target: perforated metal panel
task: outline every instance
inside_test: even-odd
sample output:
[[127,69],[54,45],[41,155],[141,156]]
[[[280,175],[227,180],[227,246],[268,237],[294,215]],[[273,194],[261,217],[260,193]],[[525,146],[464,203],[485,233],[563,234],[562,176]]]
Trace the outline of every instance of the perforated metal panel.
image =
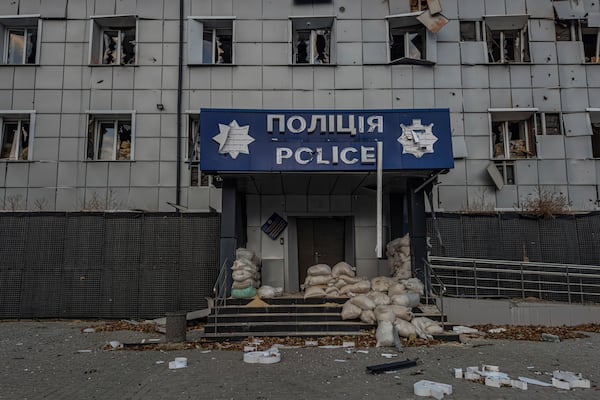
[[139,295],[139,313],[141,318],[152,318],[158,316],[163,316],[166,312],[177,311],[180,294],[178,284],[178,271],[174,269],[169,270],[165,269],[155,269],[151,270],[142,270],[141,283]]
[[93,317],[95,318],[99,316],[99,306],[101,299],[102,272],[99,268],[94,270],[87,268],[79,268],[75,269],[64,269],[63,274],[61,293],[61,318],[78,318]]
[[499,259],[504,259],[518,261],[541,261],[542,259],[540,252],[539,241],[539,231],[537,219],[523,218],[514,215],[500,218],[500,229],[502,233],[502,239],[500,242],[503,249],[503,256]]
[[65,237],[64,269],[101,269],[104,263],[103,259],[105,234],[105,217],[101,214],[81,213],[83,214],[67,214],[67,220]]
[[105,231],[104,250],[103,255],[105,268],[117,270],[123,269],[136,270],[139,268],[140,260],[140,253],[141,249],[140,245],[144,216],[141,214],[109,214],[105,215]]
[[22,287],[21,288],[22,280],[22,273],[21,269],[2,269],[0,272],[0,319],[5,318],[18,318],[20,315],[20,307]]
[[600,215],[591,215],[584,218],[577,218],[576,223],[577,237],[579,244],[580,263],[584,264],[591,264],[600,265]]
[[446,214],[438,215],[438,224],[443,243],[443,248],[437,240],[437,236],[433,228],[433,224],[428,223],[428,234],[431,238],[432,250],[431,249],[432,255],[454,257],[464,257],[463,236],[462,221],[460,215]]
[[180,251],[179,247],[180,231],[179,227],[180,217],[172,214],[164,215],[145,215],[140,245],[142,250],[141,257],[141,268],[145,270],[158,268],[175,269],[179,267],[179,257]]
[[27,234],[28,218],[26,214],[0,213],[0,252],[2,259],[0,263],[0,270],[7,269],[21,269],[24,264],[24,258],[27,239]]
[[464,246],[464,256],[468,258],[486,258],[497,259],[502,258],[502,236],[499,227],[498,216],[470,216],[464,215],[462,218]]
[[104,269],[102,276],[102,292],[99,307],[99,313],[101,318],[139,318],[138,304],[139,290],[139,271],[136,269]]
[[566,263],[579,264],[580,259],[578,246],[576,226],[574,218],[555,218],[551,219],[543,219],[539,220],[540,243],[542,262]]

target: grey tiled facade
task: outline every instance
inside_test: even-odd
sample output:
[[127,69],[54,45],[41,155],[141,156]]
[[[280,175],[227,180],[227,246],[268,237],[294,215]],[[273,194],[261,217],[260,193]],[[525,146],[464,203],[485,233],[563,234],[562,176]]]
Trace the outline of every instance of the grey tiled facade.
[[[600,161],[592,139],[600,133],[593,125],[600,120],[600,65],[589,57],[580,35],[585,24],[589,42],[600,4],[593,0],[573,1],[573,9],[584,9],[583,16],[571,20],[575,25],[574,39],[557,41],[555,7],[551,0],[439,0],[448,23],[435,34],[428,33],[427,53],[436,57],[430,65],[390,63],[387,17],[411,14],[411,0],[345,0],[317,1],[269,0],[184,0],[185,32],[183,75],[183,128],[182,161],[177,165],[177,113],[179,12],[177,0],[17,0],[0,2],[0,17],[6,54],[9,29],[23,25],[16,22],[26,18],[28,27],[38,27],[38,59],[30,65],[7,64],[5,54],[0,69],[0,114],[6,121],[31,119],[29,153],[24,160],[0,160],[0,205],[5,210],[26,210],[141,209],[151,211],[174,211],[177,168],[181,170],[181,206],[191,210],[220,209],[220,189],[193,185],[187,155],[187,138],[200,107],[227,108],[333,109],[450,108],[456,165],[434,189],[434,207],[446,211],[519,209],[526,200],[543,189],[565,195],[573,211],[599,210]],[[486,40],[461,40],[461,20],[486,24],[494,16],[526,16],[527,59],[499,63],[489,62]],[[233,65],[190,65],[188,25],[191,20],[210,21],[216,17],[226,17],[233,22]],[[540,123],[529,137],[527,157],[497,158],[491,132],[494,121],[523,118],[544,113],[560,115],[560,134],[543,134]],[[294,65],[291,17],[333,17],[330,65]],[[92,118],[129,118],[134,127],[127,160],[88,160],[88,122]],[[93,45],[96,29],[136,27],[136,62],[124,65],[98,65],[90,62],[98,55]],[[491,161],[507,162],[513,174],[500,190],[486,171]],[[353,211],[361,207],[348,199],[340,204]]]

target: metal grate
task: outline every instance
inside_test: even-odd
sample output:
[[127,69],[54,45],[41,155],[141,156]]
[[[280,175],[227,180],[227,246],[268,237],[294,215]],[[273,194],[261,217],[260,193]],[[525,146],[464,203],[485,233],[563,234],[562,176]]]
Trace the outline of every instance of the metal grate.
[[539,246],[539,236],[538,221],[536,220],[514,216],[510,217],[506,216],[500,219],[501,240],[498,240],[502,246],[504,255],[496,258],[518,261],[530,260],[531,261],[541,261],[541,256]]
[[488,257],[494,259],[501,258],[502,251],[501,240],[502,236],[499,227],[499,222],[497,217],[481,216],[466,216],[462,217],[464,248],[464,256],[470,258],[484,258]]
[[2,256],[2,262],[0,262],[0,270],[5,269],[22,269],[25,264],[24,258],[27,239],[27,234],[28,218],[26,214],[0,213],[0,253]]
[[543,262],[563,263],[579,264],[579,250],[577,240],[577,235],[575,219],[563,217],[564,218],[543,219],[539,220],[540,246],[541,254]]
[[103,260],[105,233],[105,220],[102,214],[67,214],[67,220],[65,236],[65,243],[64,266],[67,269],[98,269],[102,268]]
[[579,244],[580,263],[584,264],[600,264],[600,215],[591,215],[584,218],[576,218],[576,228],[578,235],[577,237]]
[[101,288],[102,272],[100,269],[92,270],[88,268],[81,268],[79,269],[71,269],[63,271],[63,276],[61,294],[61,317],[66,318],[75,318],[98,317],[99,313],[99,305],[101,298]]
[[179,299],[178,280],[178,271],[174,269],[169,270],[165,269],[154,269],[152,270],[146,270],[142,271],[140,291],[139,294],[139,313],[141,318],[152,318],[163,315],[167,312],[177,311]]
[[0,272],[0,319],[7,318],[18,318],[20,315],[20,307],[22,286],[21,288],[22,280],[22,271],[19,269],[2,269]]

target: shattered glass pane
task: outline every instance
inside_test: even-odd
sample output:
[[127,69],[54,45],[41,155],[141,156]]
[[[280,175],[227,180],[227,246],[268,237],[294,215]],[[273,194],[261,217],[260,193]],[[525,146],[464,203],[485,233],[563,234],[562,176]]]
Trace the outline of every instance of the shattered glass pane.
[[216,31],[215,46],[215,64],[232,64],[232,35],[231,30],[223,30],[219,29]]
[[108,30],[103,32],[102,58],[102,64],[114,64],[118,63],[118,57],[119,35],[119,31],[115,30]]
[[564,21],[557,20],[556,22],[555,20],[555,31],[556,41],[571,41],[571,32],[569,23]]
[[18,160],[28,160],[29,134],[29,123],[23,122],[21,126],[19,137],[19,149]]
[[415,59],[423,59],[424,49],[425,43],[424,38],[422,33],[411,33],[407,35],[409,39],[409,44],[408,57]]
[[559,135],[561,134],[560,123],[560,114],[556,113],[546,113],[545,116],[546,132],[544,132],[548,135]]
[[26,64],[35,64],[36,60],[37,48],[37,29],[27,29],[27,36],[26,59]]
[[404,34],[395,34],[391,33],[390,46],[391,61],[398,59],[406,57],[405,56]]
[[18,122],[12,122],[8,123],[5,123],[3,129],[2,145],[0,157],[2,159],[16,159],[17,144],[18,140],[14,140],[19,136],[15,134],[18,130]]
[[460,41],[476,41],[477,39],[476,21],[460,21]]
[[493,143],[494,147],[493,148],[493,154],[495,158],[504,158],[505,153],[504,134],[504,122],[497,122],[493,121],[492,123]]
[[136,32],[135,28],[126,28],[120,32],[122,49],[121,47],[121,64],[134,64],[136,58],[135,56]]
[[593,158],[600,158],[600,124],[596,123],[593,123],[592,126],[593,135],[592,136],[592,154]]
[[298,64],[304,64],[309,63],[310,55],[310,47],[309,47],[311,32],[309,31],[297,31],[297,36],[295,46],[296,51],[295,54],[295,62]]
[[131,124],[128,122],[118,122],[117,143],[117,149],[116,160],[129,160],[131,153]]
[[315,30],[312,35],[313,41],[313,56],[314,64],[330,64],[329,52],[330,54],[330,30],[322,30]]
[[86,156],[88,160],[92,160],[94,159],[95,141],[95,121],[94,119],[90,117],[88,124],[88,128],[87,149]]
[[598,52],[598,36],[599,32],[598,28],[591,28],[587,27],[587,24],[582,22],[582,26],[581,30],[584,49],[585,61],[587,63],[600,63],[600,58]]
[[25,30],[10,30],[9,33],[8,43],[8,47],[7,64],[23,64],[23,58],[25,43]]

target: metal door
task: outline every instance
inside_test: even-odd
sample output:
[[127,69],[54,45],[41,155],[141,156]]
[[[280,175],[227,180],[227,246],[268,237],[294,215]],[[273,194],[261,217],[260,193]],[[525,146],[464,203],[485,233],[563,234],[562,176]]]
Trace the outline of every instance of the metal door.
[[324,217],[320,218],[297,218],[297,225],[298,260],[299,276],[299,283],[303,284],[307,274],[307,270],[310,266],[321,263],[329,265],[331,267],[340,261],[344,261],[345,225],[345,218],[341,217]]

